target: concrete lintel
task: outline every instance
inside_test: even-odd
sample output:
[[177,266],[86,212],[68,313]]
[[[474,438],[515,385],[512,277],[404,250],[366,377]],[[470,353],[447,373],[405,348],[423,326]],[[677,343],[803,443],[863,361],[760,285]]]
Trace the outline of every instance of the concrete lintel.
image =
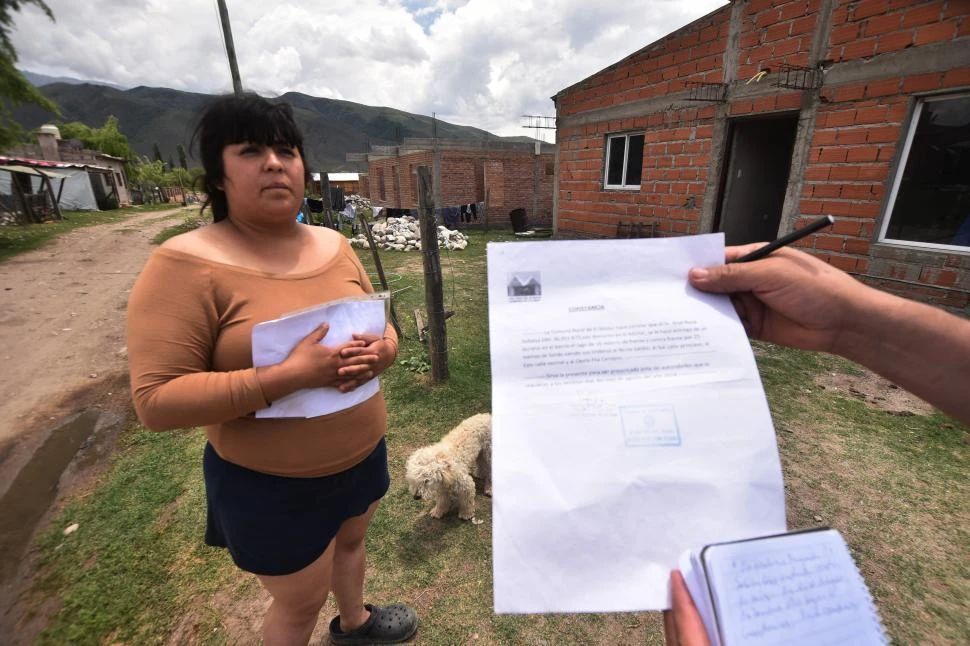
[[826,86],[844,84],[887,77],[904,76],[946,71],[950,69],[970,66],[970,37],[963,37],[951,41],[911,48],[879,55],[868,59],[856,60],[833,64],[825,73],[824,82]]
[[728,88],[727,97],[728,103],[739,100],[758,98],[764,96],[805,91],[784,87],[779,87],[777,84],[782,75],[780,74],[768,74],[759,81],[753,81],[749,84],[745,81],[739,81]]
[[603,108],[566,116],[558,116],[558,128],[573,127],[617,119],[636,118],[651,114],[668,110],[677,110],[702,107],[706,103],[688,100],[688,92],[684,91],[667,95],[641,100],[607,108]]
[[369,157],[368,153],[346,153],[345,159],[349,162],[367,162]]
[[782,93],[799,91],[786,88],[780,88],[775,85],[781,75],[773,74],[764,76],[761,81],[750,84],[741,81],[731,84],[727,89],[726,102],[709,102],[689,100],[689,92],[685,91],[591,111],[558,118],[560,127],[571,127],[612,120],[630,118],[637,118],[656,113],[671,110],[699,109],[709,105],[721,105],[737,100],[749,99]]
[[[514,142],[498,140],[450,140],[418,138],[406,138],[402,147],[412,153],[415,149],[462,150],[501,150],[524,151],[534,151],[534,143],[528,142]],[[555,144],[541,143],[541,152],[545,154],[552,154],[555,150]]]
[[[917,264],[922,266],[943,268],[948,267],[961,268],[960,256],[965,252],[954,250],[940,250],[908,246],[904,244],[887,242],[877,242],[871,246],[870,255],[875,259],[882,259],[897,262]],[[970,256],[965,256],[969,261]]]
[[433,152],[433,148],[425,146],[416,146],[412,147],[405,144],[399,147],[397,152],[398,156],[403,156],[418,153],[429,152]]

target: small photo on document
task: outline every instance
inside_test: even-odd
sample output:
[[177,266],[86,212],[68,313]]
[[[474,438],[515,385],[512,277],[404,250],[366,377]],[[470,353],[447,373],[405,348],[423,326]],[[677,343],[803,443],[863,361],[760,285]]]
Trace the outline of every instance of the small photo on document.
[[541,282],[541,277],[539,272],[516,272],[508,275],[507,288],[508,297],[511,302],[522,301],[535,301],[540,299],[542,291]]

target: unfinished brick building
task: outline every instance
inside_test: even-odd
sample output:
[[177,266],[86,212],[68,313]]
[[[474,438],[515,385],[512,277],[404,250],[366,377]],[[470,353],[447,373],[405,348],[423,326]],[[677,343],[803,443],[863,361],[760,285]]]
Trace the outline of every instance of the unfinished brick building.
[[348,161],[367,161],[368,173],[361,174],[360,191],[376,205],[391,208],[418,209],[417,168],[427,166],[432,173],[436,208],[484,202],[487,194],[489,225],[509,227],[509,212],[514,209],[525,209],[529,225],[551,226],[555,164],[555,145],[543,144],[537,154],[534,143],[522,142],[488,141],[477,142],[425,139],[406,139],[400,146],[373,146],[368,154],[347,154]]
[[803,241],[801,245],[838,267],[884,289],[970,313],[970,3],[965,0],[736,0],[557,94],[557,184],[554,226],[565,237],[614,237],[619,223],[649,225],[640,229],[670,235],[724,231],[728,245],[772,239],[827,213],[837,217],[837,225]]

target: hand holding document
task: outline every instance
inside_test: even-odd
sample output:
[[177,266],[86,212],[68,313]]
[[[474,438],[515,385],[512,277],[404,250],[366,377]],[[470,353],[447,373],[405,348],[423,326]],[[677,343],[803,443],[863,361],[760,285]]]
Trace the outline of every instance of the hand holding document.
[[[389,296],[387,292],[338,300],[288,314],[278,319],[254,325],[252,336],[253,365],[257,367],[279,363],[287,358],[295,345],[323,323],[329,323],[330,328],[322,343],[326,345],[338,345],[352,340],[355,333],[383,334],[385,329],[385,305]],[[317,388],[300,390],[276,401],[268,408],[256,412],[256,418],[304,417],[310,418],[343,410],[367,400],[379,391],[379,379],[375,378],[350,392],[342,393],[335,388]]]
[[722,234],[665,239],[493,243],[488,246],[488,278],[493,389],[493,492],[494,591],[496,612],[592,612],[657,610],[669,607],[668,579],[681,553],[691,546],[785,531],[784,494],[774,431],[749,342],[728,298],[694,291],[685,281],[689,268],[722,263],[725,255]]

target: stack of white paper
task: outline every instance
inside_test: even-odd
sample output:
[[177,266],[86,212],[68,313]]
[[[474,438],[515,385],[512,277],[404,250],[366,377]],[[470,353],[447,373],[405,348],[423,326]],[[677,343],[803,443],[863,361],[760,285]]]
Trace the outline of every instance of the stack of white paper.
[[[285,315],[278,319],[257,324],[252,331],[253,364],[257,367],[276,364],[287,358],[295,345],[325,322],[331,327],[322,342],[326,345],[337,345],[351,341],[354,333],[367,333],[382,336],[385,329],[385,304],[389,295],[385,292],[357,298],[342,299]],[[307,418],[336,412],[363,402],[379,391],[379,380],[374,378],[350,392],[342,393],[335,388],[304,389],[277,400],[268,408],[256,412],[256,418],[302,417]]]

